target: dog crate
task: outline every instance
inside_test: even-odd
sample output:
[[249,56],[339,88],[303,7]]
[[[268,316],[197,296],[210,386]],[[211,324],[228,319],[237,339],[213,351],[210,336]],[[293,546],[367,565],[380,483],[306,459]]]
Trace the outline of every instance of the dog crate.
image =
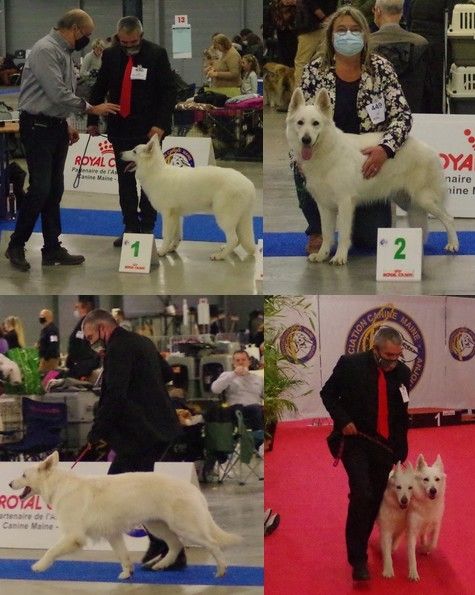
[[447,31],[447,38],[450,43],[452,60],[458,65],[469,66],[475,66],[475,5],[457,4],[454,8],[452,15],[452,19]]
[[449,79],[446,87],[446,91],[450,113],[455,114],[475,114],[475,66],[458,66],[452,64],[449,75]]

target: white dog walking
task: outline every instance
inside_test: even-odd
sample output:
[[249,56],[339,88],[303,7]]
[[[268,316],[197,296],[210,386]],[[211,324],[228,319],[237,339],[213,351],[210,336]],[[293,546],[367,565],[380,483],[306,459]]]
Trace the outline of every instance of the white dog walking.
[[19,498],[24,499],[31,494],[39,494],[55,512],[62,535],[61,539],[42,556],[32,567],[33,571],[43,572],[60,556],[71,553],[84,546],[88,537],[94,540],[107,539],[120,561],[122,568],[119,579],[128,579],[134,571],[122,535],[140,524],[144,524],[150,533],[166,541],[169,551],[163,558],[158,557],[152,569],[157,570],[165,568],[174,562],[185,541],[204,547],[212,554],[217,564],[216,576],[224,576],[226,569],[226,564],[220,547],[241,542],[240,536],[223,531],[212,519],[206,500],[198,488],[186,481],[155,472],[141,472],[95,477],[80,477],[71,472],[58,468],[59,453],[55,452],[37,466],[26,470],[21,477],[10,482],[11,489],[24,489]]
[[410,505],[414,491],[416,482],[414,470],[410,462],[406,468],[402,467],[399,461],[397,466],[391,471],[378,515],[378,522],[380,533],[380,543],[383,560],[383,570],[382,575],[387,578],[394,577],[394,572],[392,558],[392,552],[396,550],[400,540],[406,529],[408,509]]
[[253,226],[253,208],[256,198],[256,191],[253,183],[237,170],[213,166],[191,167],[175,167],[166,163],[158,142],[158,138],[155,134],[146,145],[138,145],[133,150],[123,152],[121,158],[132,163],[126,170],[136,169],[136,176],[153,207],[162,214],[163,228],[163,241],[159,250],[160,256],[175,251],[181,240],[181,216],[192,213],[203,212],[212,212],[226,237],[226,243],[221,250],[211,255],[211,260],[223,260],[240,244],[249,255],[256,253]]
[[318,204],[321,220],[323,242],[318,253],[309,255],[309,261],[322,262],[328,258],[334,241],[335,227],[339,233],[337,250],[330,262],[339,265],[346,263],[350,245],[354,210],[356,206],[386,197],[394,200],[407,211],[411,226],[426,228],[428,212],[440,220],[447,230],[448,242],[445,248],[448,252],[458,252],[459,244],[452,217],[444,209],[443,204],[446,194],[446,187],[438,157],[430,147],[413,137],[409,137],[393,158],[386,161],[378,174],[372,178],[364,179],[361,169],[366,158],[361,152],[365,148],[377,145],[382,139],[383,133],[367,133],[358,135],[345,133],[335,127],[330,99],[326,90],[320,90],[313,105],[306,105],[302,90],[298,87],[294,92],[288,109],[286,132],[288,141],[306,178],[307,189]]
[[417,459],[415,472],[416,480],[416,486],[407,516],[407,530],[409,573],[409,580],[419,580],[416,557],[416,548],[418,543],[423,553],[428,554],[436,547],[440,531],[445,502],[446,476],[441,458],[439,454],[432,466],[428,465],[421,453]]

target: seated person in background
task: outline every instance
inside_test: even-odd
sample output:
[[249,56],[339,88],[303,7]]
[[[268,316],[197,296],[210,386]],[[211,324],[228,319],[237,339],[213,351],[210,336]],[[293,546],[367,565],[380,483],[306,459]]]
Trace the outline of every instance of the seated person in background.
[[262,375],[252,373],[249,369],[250,363],[250,358],[246,351],[243,350],[234,352],[233,357],[233,371],[225,371],[211,384],[211,391],[215,394],[219,394],[225,390],[226,402],[232,410],[240,409],[242,411],[245,423],[252,431],[262,430],[264,426],[263,411],[263,395],[264,379]]
[[242,57],[241,64],[242,69],[241,74],[242,74],[241,91],[242,94],[257,94],[257,90],[258,84],[257,78],[259,70],[259,65],[255,56],[251,54],[247,54]]
[[240,94],[241,76],[241,57],[238,51],[233,47],[231,42],[228,37],[223,34],[218,34],[213,37],[213,48],[221,52],[221,57],[211,66],[207,70],[205,74],[211,79],[211,89],[225,94],[231,97]]
[[10,77],[11,75],[19,73],[19,70],[15,64],[13,58],[9,53],[4,57],[0,57],[0,84],[4,86],[10,86]]
[[81,78],[85,78],[95,73],[96,75],[100,68],[102,63],[102,55],[104,48],[105,50],[106,44],[100,39],[95,39],[92,45],[92,50],[84,56],[81,65],[79,74]]

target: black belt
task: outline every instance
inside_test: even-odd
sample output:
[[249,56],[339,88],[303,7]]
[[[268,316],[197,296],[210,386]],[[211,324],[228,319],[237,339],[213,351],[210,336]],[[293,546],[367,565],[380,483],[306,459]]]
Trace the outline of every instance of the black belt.
[[23,110],[20,115],[20,120],[32,122],[45,127],[55,127],[62,126],[66,122],[66,118],[61,118],[49,116],[42,114],[31,114]]

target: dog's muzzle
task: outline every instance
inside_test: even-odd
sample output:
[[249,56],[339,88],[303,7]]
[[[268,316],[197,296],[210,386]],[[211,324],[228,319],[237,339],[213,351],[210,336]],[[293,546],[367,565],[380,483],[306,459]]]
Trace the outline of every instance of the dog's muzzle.
[[310,136],[306,135],[304,135],[301,140],[302,146],[301,152],[301,156],[303,160],[307,160],[311,159],[313,153],[313,149],[312,140]]

